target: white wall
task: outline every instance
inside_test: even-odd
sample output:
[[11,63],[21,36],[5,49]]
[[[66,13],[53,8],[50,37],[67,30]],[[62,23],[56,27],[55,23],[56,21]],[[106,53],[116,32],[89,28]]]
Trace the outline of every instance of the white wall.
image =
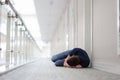
[[[67,30],[67,25],[66,27],[67,23],[65,23],[67,18],[67,15],[63,15],[60,21],[60,23],[59,23],[57,28],[53,36],[51,43],[51,54],[56,54],[67,49],[68,47],[66,44],[67,37],[66,34],[68,33]],[[66,12],[66,14],[67,14],[67,13]]]
[[[69,6],[68,7],[63,15],[63,16],[59,24],[59,26],[56,30],[55,36],[53,38],[51,45],[53,53],[58,52],[75,47],[79,47],[85,49],[88,53],[89,54],[93,64],[93,67],[98,69],[114,73],[120,74],[120,56],[118,56],[117,51],[117,44],[118,46],[117,39],[117,0],[92,0],[92,9],[90,8],[91,4],[90,0],[70,0]],[[68,34],[68,45],[66,45],[66,41],[64,40],[67,40],[66,34]],[[91,45],[91,41],[92,39],[92,43]],[[92,12],[92,17],[91,15]],[[92,48],[92,53],[91,51]]]
[[84,41],[84,45],[85,49],[87,52],[91,60],[92,54],[92,0],[85,0],[84,5],[85,3],[84,7],[85,5],[84,12],[84,20],[85,18],[84,23],[85,21],[84,26],[85,24],[84,29],[85,27],[84,34],[85,34],[84,37],[85,35]]
[[85,41],[85,0],[78,0],[78,47],[83,48],[84,50],[85,46],[84,43],[85,43],[84,39]]
[[[51,44],[51,53],[54,54],[58,53],[64,50],[71,49],[75,47],[77,47],[81,48],[86,49],[87,53],[88,51],[89,56],[91,56],[91,10],[90,12],[91,4],[91,0],[70,0],[67,7],[66,8],[65,12],[63,13],[62,18],[61,18],[55,33],[53,36]],[[86,26],[85,24],[86,22]],[[68,38],[67,36],[68,34]],[[66,44],[68,43],[68,45]],[[67,40],[67,43],[66,42]]]
[[117,43],[118,45],[117,40],[117,0],[93,0],[93,67],[103,70],[111,72],[120,74],[120,56],[117,55]]
[[[84,30],[85,30],[84,27],[84,0],[69,0],[68,6],[67,6],[65,11],[62,16],[62,18],[61,18],[55,33],[55,36],[54,34],[52,39],[51,46],[51,53],[54,54],[55,54],[61,51],[74,48],[75,47],[85,48],[84,47],[84,33],[85,35]],[[68,38],[67,36],[68,34]]]

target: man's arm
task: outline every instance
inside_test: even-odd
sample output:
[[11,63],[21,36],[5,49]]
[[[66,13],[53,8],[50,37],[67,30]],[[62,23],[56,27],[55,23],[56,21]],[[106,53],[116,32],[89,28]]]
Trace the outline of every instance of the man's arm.
[[70,57],[70,55],[69,55],[65,58],[64,63],[64,67],[70,67],[67,62],[67,61]]
[[67,61],[70,57],[70,55],[69,55],[65,58],[64,63],[64,67],[68,67],[75,68],[80,68],[83,67],[79,64],[75,66],[72,66],[68,65]]

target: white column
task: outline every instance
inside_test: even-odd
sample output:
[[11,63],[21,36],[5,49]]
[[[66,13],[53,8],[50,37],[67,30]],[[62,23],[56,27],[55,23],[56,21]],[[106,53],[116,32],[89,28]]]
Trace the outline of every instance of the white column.
[[28,41],[28,61],[30,61],[31,49],[31,45],[30,47],[31,43],[30,36],[29,34]]
[[26,37],[25,30],[23,30],[23,63],[27,62],[26,61]]
[[19,27],[18,25],[18,46],[17,51],[18,49],[17,59],[17,63],[18,65],[22,62],[20,61],[21,59],[21,27],[19,23],[18,22]]
[[8,13],[7,24],[7,30],[6,43],[6,69],[10,68],[9,67],[10,61],[10,50],[11,52],[10,48],[10,44],[11,46],[10,41],[10,35],[11,23],[10,13]]
[[15,34],[15,38],[14,42],[15,40],[14,45],[14,65],[18,64],[17,63],[17,59],[18,49],[18,29],[17,22],[15,22],[15,29],[14,36]]
[[13,64],[14,62],[14,19],[12,15],[11,18],[11,23],[10,36],[10,45],[11,43],[10,50],[11,48],[10,57],[10,64]]
[[84,33],[85,29],[85,21],[84,17],[85,13],[84,14],[85,10],[84,12],[85,8],[85,0],[78,0],[78,5],[77,3],[78,7],[77,5],[78,9],[78,47],[83,48],[84,48],[84,42],[85,44],[84,40],[85,42],[84,38],[85,34],[84,35],[85,31]]
[[84,46],[86,51],[87,51],[88,54],[91,60],[92,54],[92,0],[85,0],[85,16],[84,14],[85,18],[85,46]]
[[22,40],[22,28],[20,28],[20,48],[19,52],[20,50],[19,55],[19,64],[23,63],[22,62],[22,52],[23,54],[22,45],[23,41]]
[[[1,15],[2,14],[0,14],[0,61],[1,59],[1,50],[2,52],[1,43]],[[2,5],[0,3],[0,12],[1,13],[2,13]]]
[[28,44],[29,46],[28,40],[29,42],[28,37],[28,33],[26,31],[26,64],[28,62],[28,58],[29,50],[28,51],[29,47]]
[[78,0],[74,0],[74,47],[78,47]]

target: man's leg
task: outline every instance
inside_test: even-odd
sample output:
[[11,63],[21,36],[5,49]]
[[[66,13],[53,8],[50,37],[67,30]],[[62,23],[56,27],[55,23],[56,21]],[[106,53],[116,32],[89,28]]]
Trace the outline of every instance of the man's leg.
[[64,60],[57,60],[55,63],[56,66],[62,66],[60,67],[64,66]]
[[71,51],[69,50],[67,51],[65,51],[60,53],[53,56],[52,55],[52,59],[50,59],[54,62],[56,62],[58,60],[65,59],[69,53]]

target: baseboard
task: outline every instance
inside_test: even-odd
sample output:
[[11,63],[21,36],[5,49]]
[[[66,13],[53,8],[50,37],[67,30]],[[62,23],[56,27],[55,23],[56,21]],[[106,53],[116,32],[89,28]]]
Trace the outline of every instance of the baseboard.
[[93,68],[101,70],[112,73],[119,74],[120,74],[120,65],[112,64],[110,64],[102,62],[93,62],[92,65]]

